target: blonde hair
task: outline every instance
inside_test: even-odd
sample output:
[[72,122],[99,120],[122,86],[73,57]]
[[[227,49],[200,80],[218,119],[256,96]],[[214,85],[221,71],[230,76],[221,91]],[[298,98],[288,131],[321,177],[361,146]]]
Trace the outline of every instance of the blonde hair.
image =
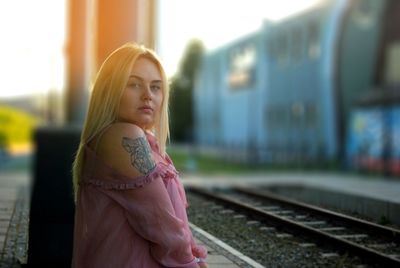
[[127,43],[111,53],[103,63],[96,77],[93,85],[88,109],[85,121],[82,130],[80,143],[75,158],[73,165],[73,184],[75,201],[76,201],[80,178],[82,171],[84,156],[84,146],[89,141],[107,126],[116,121],[119,108],[119,103],[127,83],[132,68],[136,61],[140,57],[144,57],[152,61],[157,65],[161,75],[162,80],[163,100],[161,106],[161,111],[152,129],[158,141],[161,154],[165,154],[167,140],[169,136],[168,102],[169,98],[169,87],[166,75],[161,63],[154,51],[140,45],[133,43]]

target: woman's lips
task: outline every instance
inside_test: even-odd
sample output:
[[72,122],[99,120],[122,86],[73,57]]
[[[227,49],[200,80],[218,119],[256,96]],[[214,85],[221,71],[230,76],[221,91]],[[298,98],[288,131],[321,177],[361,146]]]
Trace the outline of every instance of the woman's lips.
[[153,109],[149,106],[143,106],[138,108],[140,109],[138,110],[148,113],[152,113],[153,111]]

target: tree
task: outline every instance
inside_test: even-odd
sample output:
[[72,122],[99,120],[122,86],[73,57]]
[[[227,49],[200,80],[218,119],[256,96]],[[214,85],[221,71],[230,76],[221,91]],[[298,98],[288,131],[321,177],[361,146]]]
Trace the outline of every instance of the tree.
[[193,141],[193,93],[196,76],[200,68],[201,61],[204,51],[203,43],[197,39],[192,39],[187,45],[182,58],[180,64],[177,74],[172,77],[171,82],[170,110],[171,122],[171,139],[174,141],[185,142],[189,142]]

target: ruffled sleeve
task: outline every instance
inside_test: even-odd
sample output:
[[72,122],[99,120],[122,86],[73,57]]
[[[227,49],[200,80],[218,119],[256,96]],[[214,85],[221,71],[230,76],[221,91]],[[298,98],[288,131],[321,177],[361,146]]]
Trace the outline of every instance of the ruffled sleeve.
[[[150,242],[150,251],[152,256],[157,262],[166,267],[184,267],[193,268],[198,267],[198,259],[193,255],[197,251],[192,252],[193,240],[191,233],[185,226],[184,221],[177,216],[161,176],[162,166],[157,165],[155,169],[147,175],[143,177],[134,178],[129,181],[119,182],[104,182],[93,180],[88,182],[92,184],[99,185],[103,192],[108,195],[119,204],[124,209],[127,220],[135,232]],[[116,190],[125,190],[123,191],[114,191]]]
[[[162,174],[164,173],[162,166],[158,164],[150,173],[144,176],[137,177],[135,178],[131,178],[125,177],[119,174],[112,176],[116,174],[111,174],[110,178],[106,179],[102,178],[103,179],[98,179],[94,177],[84,178],[83,182],[86,184],[91,184],[109,190],[124,190],[140,188],[151,182]],[[118,179],[114,179],[114,177],[118,177]]]

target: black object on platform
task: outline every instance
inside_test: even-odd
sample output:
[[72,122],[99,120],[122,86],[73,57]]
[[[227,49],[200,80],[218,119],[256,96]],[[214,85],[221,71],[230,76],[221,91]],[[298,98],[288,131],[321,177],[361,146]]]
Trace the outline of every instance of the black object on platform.
[[74,208],[72,182],[72,163],[79,144],[81,129],[70,127],[45,127],[35,130],[34,140],[36,147],[36,152],[34,156],[33,175],[33,180],[30,211],[29,234],[28,267],[71,267],[74,218]]

